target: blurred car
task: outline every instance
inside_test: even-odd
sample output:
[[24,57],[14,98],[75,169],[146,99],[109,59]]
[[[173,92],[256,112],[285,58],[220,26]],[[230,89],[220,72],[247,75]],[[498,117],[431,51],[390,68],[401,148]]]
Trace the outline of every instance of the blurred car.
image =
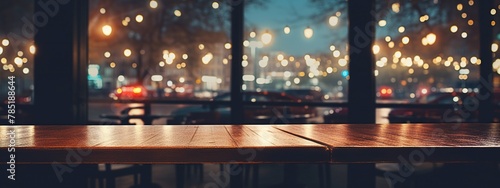
[[323,117],[323,122],[326,123],[333,123],[338,124],[345,123],[349,123],[348,120],[348,109],[339,107],[340,108],[333,108],[328,110],[324,112]]
[[[4,100],[2,105],[0,105],[0,125],[6,125],[10,124],[8,116],[8,104],[12,104],[15,106],[11,109],[15,109],[15,114],[11,114],[16,118],[14,120],[16,125],[17,124],[33,124],[32,120],[33,120],[34,105],[33,104],[32,98],[30,94],[20,94],[15,96],[15,103],[11,103],[6,99]],[[6,98],[8,97],[3,97]]]
[[318,102],[322,102],[324,98],[324,94],[320,90],[310,89],[289,89],[284,91],[285,93],[303,100],[305,101]]
[[[251,124],[262,124],[285,123],[309,123],[317,116],[316,109],[305,106],[271,106],[265,105],[261,106],[255,105],[250,105],[243,107],[244,115],[244,122]],[[171,114],[172,118],[167,121],[168,124],[226,124],[231,123],[230,110],[229,105],[219,104],[209,104],[209,105],[185,107],[174,110]],[[285,93],[275,92],[269,92],[243,92],[242,96],[244,101],[255,102],[290,102],[296,103],[301,100]],[[212,99],[214,101],[230,101],[230,93],[224,93]]]
[[194,93],[194,86],[190,84],[176,84],[165,88],[163,94],[164,92],[164,97],[179,98],[192,98],[195,96]]
[[113,93],[109,94],[111,95],[109,96],[115,100],[142,100],[147,98],[156,96],[157,91],[151,87],[148,87],[141,84],[130,84],[128,85],[122,86],[115,89]]
[[387,117],[390,123],[415,123],[438,122],[473,122],[477,121],[478,114],[477,111],[467,112],[461,107],[468,96],[469,97],[475,97],[477,93],[448,92],[450,93],[437,92],[435,93],[430,93],[419,97],[412,103],[423,104],[444,104],[453,105],[453,108],[406,108],[394,109],[390,111]]
[[388,86],[380,86],[376,94],[376,96],[382,99],[389,99],[393,98],[394,94],[394,91],[392,87]]

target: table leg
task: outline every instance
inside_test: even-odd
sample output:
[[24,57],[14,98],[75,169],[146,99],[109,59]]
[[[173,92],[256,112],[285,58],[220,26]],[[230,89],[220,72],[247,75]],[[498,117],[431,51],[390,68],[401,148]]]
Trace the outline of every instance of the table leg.
[[244,187],[243,184],[243,166],[238,164],[230,164],[230,187],[233,188],[239,188]]
[[150,164],[144,164],[143,167],[143,171],[141,180],[141,184],[149,185],[152,184],[152,165]]
[[185,167],[186,165],[181,164],[177,164],[175,165],[176,175],[176,187],[179,188],[184,188],[184,182],[185,176],[184,178],[185,172]]
[[361,188],[359,187],[368,188],[375,188],[375,164],[349,164],[348,167],[348,174],[347,187],[350,188]]

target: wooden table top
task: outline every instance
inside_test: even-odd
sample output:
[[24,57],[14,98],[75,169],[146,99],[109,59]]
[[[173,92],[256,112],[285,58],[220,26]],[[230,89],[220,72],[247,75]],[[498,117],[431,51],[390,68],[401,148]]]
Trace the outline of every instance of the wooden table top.
[[322,162],[345,163],[399,162],[402,160],[429,162],[500,162],[500,124],[395,124],[383,125],[339,124],[325,125],[251,125],[233,126],[229,125],[181,126],[63,126],[0,126],[0,156],[8,156],[7,146],[9,142],[8,131],[14,129],[16,133],[16,163],[41,163],[66,162],[68,156],[80,158],[82,163],[152,163],[156,164],[173,163],[318,163]]
[[286,133],[270,126],[226,126],[222,125],[198,126],[128,126],[121,125],[117,126],[0,126],[0,156],[9,156],[7,149],[9,138],[6,133],[14,128],[16,135],[16,163],[42,163],[65,162],[68,156],[78,155],[84,163],[153,163],[157,164],[168,163],[206,163],[225,162],[246,163],[299,162],[328,162],[330,155],[326,146]]
[[500,124],[385,124],[381,125],[353,124],[332,124],[330,125],[308,125],[296,126],[292,125],[274,126],[279,129],[306,139],[313,140],[317,142],[328,146],[331,150],[332,162],[337,163],[374,162],[401,162],[401,159],[417,161],[432,162],[500,162]]

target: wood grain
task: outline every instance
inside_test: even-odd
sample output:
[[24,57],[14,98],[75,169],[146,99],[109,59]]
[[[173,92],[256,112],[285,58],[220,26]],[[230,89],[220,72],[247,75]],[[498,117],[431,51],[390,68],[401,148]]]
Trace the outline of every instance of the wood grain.
[[382,162],[400,162],[403,160],[408,160],[428,162],[500,162],[500,124],[386,124],[382,125],[364,124],[331,124],[327,125],[305,125],[301,126],[289,125],[275,125],[274,127],[285,132],[326,145],[331,149],[332,163],[359,163]]
[[4,136],[10,128],[16,130],[16,163],[50,163],[54,162],[69,163],[152,163],[158,164],[171,163],[261,163],[288,162],[292,163],[311,162],[329,162],[329,152],[327,147],[292,135],[276,129],[271,126],[247,126],[202,125],[198,126],[0,126],[0,156],[8,156],[7,148],[9,140],[8,136]]

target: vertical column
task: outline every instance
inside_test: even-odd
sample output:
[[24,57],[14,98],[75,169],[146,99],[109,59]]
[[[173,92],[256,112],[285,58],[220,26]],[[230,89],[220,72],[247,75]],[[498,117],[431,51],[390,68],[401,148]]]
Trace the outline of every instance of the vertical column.
[[57,0],[35,0],[34,24],[36,28],[35,41],[37,51],[35,55],[34,78],[35,94],[34,98],[35,110],[35,123],[39,125],[50,124],[54,125],[63,124],[85,124],[87,120],[87,82],[88,14],[88,1]]
[[375,87],[374,64],[374,56],[371,50],[375,35],[375,25],[374,0],[349,0],[348,4],[349,26],[348,30],[349,46],[349,56],[350,60],[349,64],[348,103],[349,112],[348,117],[350,123],[375,123]]
[[[349,47],[349,75],[348,106],[349,110],[348,119],[350,123],[375,123],[375,87],[374,64],[374,56],[371,49],[375,38],[375,17],[374,8],[375,0],[348,0],[348,9],[349,25],[348,29]],[[348,167],[348,177],[347,186],[352,188],[359,187],[375,187],[375,169],[374,164],[350,164]]]
[[495,8],[493,4],[493,0],[482,0],[478,1],[479,5],[479,9],[480,39],[479,55],[481,60],[480,69],[480,80],[479,109],[479,122],[486,123],[491,123],[493,120],[493,86],[492,82],[493,72],[492,68],[493,56],[491,49],[491,47],[493,40],[493,26],[491,26],[491,21],[493,20],[493,16],[490,14],[490,10]]
[[[243,81],[242,82],[243,68],[241,64],[242,60],[243,52],[244,14],[244,0],[231,0],[232,9],[231,16],[231,32],[232,50],[231,73],[231,122],[234,124],[242,124],[244,119],[243,108],[242,89],[241,89]],[[243,175],[241,171],[241,165],[231,164],[229,169],[230,173],[230,187],[232,188],[243,187]]]
[[243,113],[243,108],[242,91],[241,89],[243,81],[242,82],[243,68],[241,64],[243,53],[243,36],[244,26],[243,22],[244,14],[244,0],[231,0],[232,5],[231,20],[231,30],[232,50],[231,73],[231,122],[234,124],[239,124],[243,123],[244,116]]

